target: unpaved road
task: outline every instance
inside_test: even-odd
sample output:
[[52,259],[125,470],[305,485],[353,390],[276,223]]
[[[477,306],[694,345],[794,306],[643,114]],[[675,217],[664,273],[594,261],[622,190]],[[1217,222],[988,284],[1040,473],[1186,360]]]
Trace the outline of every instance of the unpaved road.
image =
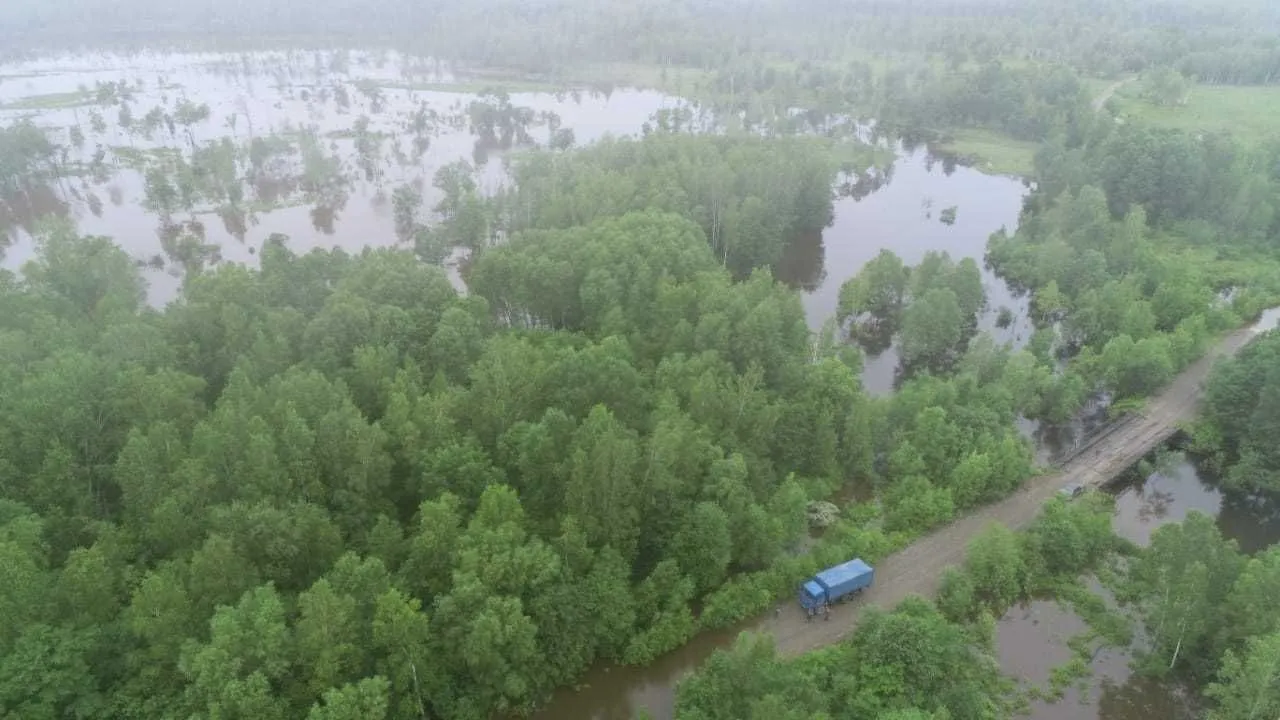
[[797,604],[787,602],[781,615],[765,619],[755,630],[772,632],[781,655],[793,655],[838,642],[852,632],[866,607],[875,606],[890,610],[910,594],[933,597],[944,568],[962,563],[967,544],[991,523],[1000,523],[1017,530],[1033,521],[1043,504],[1062,487],[1073,482],[1096,487],[1109,481],[1177,432],[1178,426],[1193,417],[1203,382],[1216,359],[1236,352],[1260,331],[1255,327],[1238,330],[1222,339],[1208,354],[1182,372],[1170,386],[1149,401],[1141,413],[1114,427],[1065,464],[1059,473],[1033,478],[1015,494],[995,504],[983,508],[925,536],[903,550],[881,561],[876,567],[875,585],[854,603],[833,608],[830,619],[807,622]]
[[961,563],[968,543],[991,523],[999,522],[1016,529],[1031,523],[1043,505],[1061,487],[1073,481],[1095,486],[1109,481],[1176,431],[1178,424],[1192,418],[1203,382],[1216,359],[1236,352],[1256,334],[1280,323],[1280,309],[1264,312],[1262,322],[1224,337],[1206,356],[1185,370],[1165,391],[1148,402],[1143,413],[1113,427],[1065,463],[1060,473],[1030,479],[1017,494],[944,526],[877,564],[875,585],[853,603],[833,609],[830,621],[807,621],[794,599],[782,600],[780,614],[770,613],[732,629],[704,634],[649,667],[613,669],[599,665],[584,677],[581,688],[560,690],[558,699],[534,717],[545,720],[620,720],[634,717],[643,706],[656,720],[673,720],[676,684],[717,648],[726,646],[738,630],[770,633],[782,655],[794,655],[838,642],[853,631],[868,606],[891,609],[910,594],[933,597],[944,568]]
[[1094,112],[1100,112],[1107,102],[1119,88],[1135,79],[1133,78],[1126,78],[1113,83],[1103,90],[1093,101],[1093,108]]

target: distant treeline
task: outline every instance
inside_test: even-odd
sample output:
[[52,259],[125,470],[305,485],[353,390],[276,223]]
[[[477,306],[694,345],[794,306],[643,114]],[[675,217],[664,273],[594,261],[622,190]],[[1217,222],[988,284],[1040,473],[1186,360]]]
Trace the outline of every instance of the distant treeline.
[[997,58],[1063,63],[1089,75],[1108,75],[1170,65],[1214,83],[1271,83],[1277,75],[1276,29],[1280,26],[1280,10],[1261,0],[1230,0],[1213,4],[1199,0],[1123,0],[1119,2],[1030,0],[1019,3],[972,0],[916,4],[875,1],[843,3],[807,0],[801,6],[779,0],[733,0],[713,3],[673,0],[636,4],[614,0],[596,3],[571,0],[525,3],[491,0],[458,3],[382,0],[361,6],[345,1],[264,0],[260,2],[174,3],[157,0],[127,0],[123,4],[97,0],[39,3],[28,0],[0,7],[0,36],[8,47],[114,42],[137,44],[163,41],[222,42],[239,46],[259,37],[350,42],[396,41],[414,50],[483,66],[547,73],[587,63],[620,62],[719,68],[739,55],[752,54],[793,61],[844,62],[863,54],[922,54],[951,63],[984,62]]

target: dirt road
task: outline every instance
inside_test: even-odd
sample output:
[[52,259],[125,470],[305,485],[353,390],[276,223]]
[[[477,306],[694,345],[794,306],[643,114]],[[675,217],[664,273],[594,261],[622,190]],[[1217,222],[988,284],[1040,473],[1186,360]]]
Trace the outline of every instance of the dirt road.
[[1093,108],[1094,112],[1100,112],[1107,102],[1119,88],[1135,79],[1133,78],[1126,78],[1113,83],[1103,90],[1093,101]]
[[837,642],[853,631],[864,609],[873,605],[889,610],[910,594],[933,597],[945,567],[961,564],[968,542],[994,521],[1017,530],[1035,519],[1042,505],[1063,486],[1074,482],[1096,487],[1109,481],[1178,431],[1178,426],[1193,417],[1203,382],[1216,359],[1237,352],[1259,331],[1247,327],[1224,338],[1212,351],[1181,373],[1169,387],[1148,402],[1143,412],[1112,428],[1064,465],[1059,473],[1033,478],[1020,491],[1006,499],[964,517],[924,537],[903,550],[881,561],[876,568],[875,586],[853,604],[834,608],[830,620],[807,622],[796,603],[788,603],[780,616],[767,619],[756,630],[772,632],[782,655],[794,655]]

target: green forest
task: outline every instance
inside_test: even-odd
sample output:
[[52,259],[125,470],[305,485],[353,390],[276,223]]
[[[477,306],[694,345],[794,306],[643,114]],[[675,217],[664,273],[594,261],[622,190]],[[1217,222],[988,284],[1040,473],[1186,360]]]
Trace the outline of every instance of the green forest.
[[[182,3],[22,2],[0,7],[0,55],[23,57],[54,47],[379,44],[525,80],[652,86],[696,100],[705,114],[663,110],[636,135],[586,143],[495,90],[464,109],[457,122],[477,135],[475,166],[499,156],[510,181],[485,187],[466,159],[441,167],[431,184],[440,201],[424,212],[424,188],[400,183],[389,194],[398,248],[298,251],[273,234],[251,264],[217,263],[190,228],[199,207],[244,206],[233,143],[199,144],[191,130],[211,115],[197,97],[137,121],[117,86],[98,86],[128,132],[167,133],[191,154],[118,150],[144,173],[146,210],[162,218],[187,272],[172,303],[149,305],[144,269],[114,242],[67,221],[27,224],[14,219],[71,178],[108,172],[105,150],[77,164],[55,134],[18,115],[0,127],[0,226],[35,236],[35,257],[0,279],[0,720],[197,718],[201,720],[478,720],[528,715],[601,663],[643,667],[695,637],[767,613],[817,570],[856,556],[874,563],[1043,475],[1020,421],[1065,426],[1102,396],[1115,418],[1136,410],[1227,335],[1280,303],[1280,137],[1144,124],[1117,111],[1113,84],[1134,82],[1143,104],[1178,107],[1194,86],[1263,90],[1280,82],[1279,9],[1261,0],[934,2],[679,3],[377,3],[366,13],[341,3],[277,0],[206,7]],[[994,659],[995,623],[1015,603],[1049,596],[1069,605],[1090,625],[1057,689],[1084,675],[1095,647],[1139,644],[1137,672],[1192,689],[1212,720],[1258,720],[1280,714],[1280,548],[1246,555],[1203,514],[1159,528],[1144,548],[1113,535],[1109,499],[1093,492],[1075,501],[1052,500],[1024,533],[996,524],[970,543],[964,565],[943,575],[938,594],[867,612],[848,639],[796,658],[782,658],[767,635],[745,634],[679,686],[674,713],[683,720],[991,720],[1016,716],[1028,702]],[[870,193],[893,157],[877,139],[944,145],[966,130],[1034,151],[1021,158],[1029,188],[1017,226],[991,235],[983,261],[932,250],[913,263],[886,248],[839,288],[835,317],[817,331],[779,270],[791,242],[829,227],[837,201]],[[1187,447],[1233,499],[1268,504],[1280,495],[1280,330],[1215,366]],[[340,194],[334,139],[303,129],[290,138],[255,136],[246,152],[255,173],[296,154],[303,169],[293,190],[310,198]],[[982,331],[985,265],[1027,298],[1034,331],[1014,350]],[[901,361],[893,393],[873,396],[860,381],[865,359],[894,346]],[[373,151],[385,140],[362,115],[352,132],[363,175],[384,183]],[[541,121],[551,124],[547,146],[512,153]],[[401,134],[426,153],[426,110]],[[818,502],[839,510],[820,533],[811,527]],[[465,253],[457,286],[443,265],[455,249]],[[1082,578],[1095,576],[1116,602],[1104,602]]]

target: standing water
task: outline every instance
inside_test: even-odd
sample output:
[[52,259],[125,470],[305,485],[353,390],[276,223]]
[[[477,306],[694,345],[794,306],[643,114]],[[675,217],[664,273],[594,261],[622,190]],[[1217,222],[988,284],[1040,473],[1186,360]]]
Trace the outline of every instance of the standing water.
[[[394,217],[393,191],[407,185],[420,193],[427,212],[442,195],[431,183],[437,169],[460,160],[478,165],[480,192],[494,189],[505,180],[502,157],[510,149],[546,144],[556,128],[570,129],[577,144],[590,143],[606,135],[636,134],[655,112],[687,104],[658,92],[636,90],[515,93],[503,98],[479,95],[433,63],[394,54],[335,51],[219,54],[78,55],[0,66],[0,126],[29,119],[69,152],[43,186],[12,197],[0,197],[0,247],[4,268],[17,269],[34,255],[34,235],[41,220],[52,215],[73,221],[81,233],[110,236],[144,268],[151,304],[162,305],[177,296],[186,267],[229,261],[255,265],[257,252],[273,233],[286,234],[295,253],[336,246],[348,251],[399,244]],[[473,102],[485,102],[490,113],[519,118],[507,142],[485,143],[473,131]],[[190,158],[200,149],[205,161],[198,172]]]
[[[516,93],[504,101],[529,113],[512,146],[483,146],[470,126],[472,102],[505,102],[465,91],[448,72],[431,63],[392,54],[332,52],[105,56],[74,56],[0,67],[0,123],[29,118],[70,150],[57,179],[22,199],[0,198],[0,237],[5,239],[4,267],[15,269],[32,257],[38,220],[51,214],[73,221],[82,233],[111,236],[145,269],[152,304],[162,305],[177,295],[185,267],[227,261],[255,264],[257,251],[272,234],[286,234],[294,251],[337,246],[349,251],[398,244],[392,194],[406,184],[422,193],[428,210],[439,195],[430,185],[437,169],[461,159],[480,165],[480,191],[491,190],[505,180],[502,155],[514,147],[547,143],[556,127],[569,128],[580,145],[610,134],[636,134],[657,111],[681,106],[685,101],[651,91]],[[932,158],[926,151],[898,148],[894,166],[868,190],[836,201],[833,224],[822,233],[797,239],[781,264],[778,276],[801,289],[808,323],[816,330],[834,315],[840,286],[885,248],[914,266],[931,250],[981,262],[989,235],[1002,228],[1014,231],[1026,187],[1017,179],[990,176]],[[645,668],[595,668],[577,691],[563,691],[538,717],[568,720],[632,718],[645,706],[657,720],[670,719],[676,682],[736,635],[737,629],[704,634]],[[1031,334],[1025,303],[990,271],[982,272],[989,305],[979,327],[1015,345]],[[226,137],[234,188],[183,176],[181,158]],[[891,393],[899,358],[892,347],[867,360],[862,382],[872,394]],[[997,330],[995,318],[1002,307],[1013,311],[1013,325]],[[177,180],[172,185],[155,182],[158,174]]]
[[[883,249],[891,250],[908,265],[917,265],[928,252],[947,252],[955,261],[971,257],[982,267],[989,235],[1005,227],[1011,234],[1016,228],[1026,188],[1022,181],[1011,177],[987,175],[970,168],[941,161],[923,149],[909,151],[898,145],[896,159],[883,184],[866,197],[843,197],[836,202],[833,224],[823,232],[815,254],[811,239],[792,248],[792,253],[800,258],[818,256],[825,273],[798,274],[808,324],[816,330],[836,314],[840,287]],[[1033,328],[1028,313],[1028,299],[1016,297],[1006,282],[984,267],[982,277],[988,305],[979,323],[979,329],[992,334],[998,341],[1015,344],[1029,340]],[[899,359],[895,346],[865,360],[862,380],[867,391],[878,396],[892,392]],[[1011,310],[1015,321],[1005,329],[997,328],[996,319],[1002,307]],[[955,208],[954,221],[943,222],[944,211]],[[790,268],[805,266],[791,258]]]
[[[1280,541],[1280,504],[1226,493],[1189,458],[1176,452],[1164,458],[1156,471],[1144,471],[1135,466],[1111,488],[1117,499],[1112,525],[1118,535],[1140,545],[1149,545],[1153,533],[1162,525],[1180,522],[1193,510],[1215,517],[1222,535],[1237,542],[1243,552],[1256,553]],[[1083,692],[1072,686],[1058,702],[1033,701],[1028,720],[1076,720],[1083,717],[1104,720],[1187,720],[1196,716],[1190,700],[1179,688],[1134,674],[1130,668],[1131,655],[1128,649],[1106,648],[1097,653],[1090,664],[1092,673]],[[997,644],[1002,666],[1014,676],[1043,688],[1049,670],[1071,658],[1065,641],[1085,629],[1084,623],[1071,612],[1052,602],[1037,601],[1010,611],[999,623]]]
[[[840,286],[883,249],[890,249],[910,265],[918,263],[928,251],[947,251],[953,259],[974,258],[981,265],[988,237],[1002,227],[1015,230],[1025,188],[1020,180],[986,175],[970,168],[946,166],[923,151],[899,150],[891,175],[873,193],[861,198],[846,197],[836,201],[834,223],[819,236],[799,238],[782,263],[781,277],[803,291],[803,302],[809,325],[816,330],[835,314]],[[538,720],[631,720],[644,708],[654,720],[672,720],[676,684],[716,650],[730,645],[741,629],[767,627],[773,619],[766,617],[723,632],[702,633],[648,667],[598,666],[587,673],[579,688],[558,691],[550,704],[534,716]],[[999,306],[1014,310],[1017,321],[996,338],[1010,343],[1030,336],[1025,299],[1016,298],[1004,281],[984,269],[983,276],[989,307],[979,326],[992,332]],[[892,348],[866,362],[862,381],[870,393],[891,393],[899,358]],[[954,224],[942,223],[940,210],[957,207]]]

